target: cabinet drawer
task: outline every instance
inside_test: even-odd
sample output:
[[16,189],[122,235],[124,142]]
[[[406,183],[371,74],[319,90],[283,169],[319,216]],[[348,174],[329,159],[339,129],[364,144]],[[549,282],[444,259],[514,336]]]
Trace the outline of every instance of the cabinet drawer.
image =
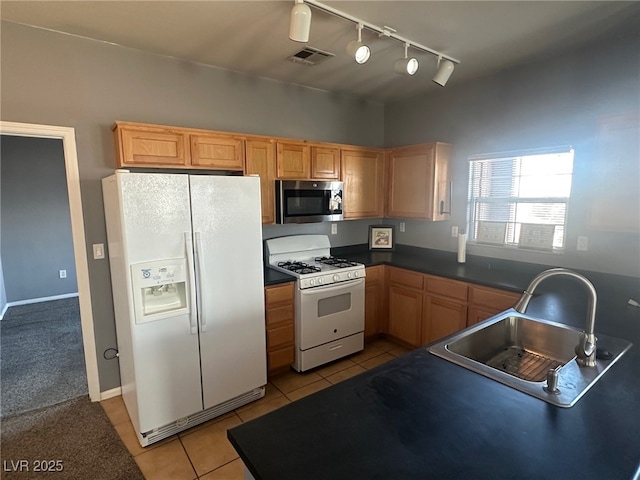
[[290,282],[288,283],[276,286],[270,286],[265,288],[265,300],[267,308],[273,305],[281,303],[293,303],[294,293],[294,282]]
[[267,330],[267,351],[271,351],[280,347],[286,346],[294,344],[294,328],[293,324],[292,324],[272,329]]
[[289,346],[267,353],[267,358],[268,370],[269,372],[291,365],[294,361],[294,354],[295,354],[293,346]]
[[416,289],[422,290],[424,285],[424,275],[419,273],[414,272],[402,269],[395,268],[391,268],[389,274],[389,281],[393,283]]
[[268,329],[285,323],[289,324],[293,324],[294,320],[294,305],[283,305],[285,306],[270,308],[265,311],[265,315],[266,327]]
[[468,297],[468,285],[465,283],[453,280],[445,279],[437,277],[426,277],[426,290],[430,293],[432,293],[458,300],[466,301]]
[[500,312],[512,307],[520,297],[520,295],[516,293],[494,289],[486,287],[474,286],[470,286],[470,303],[474,305],[480,305],[490,307],[492,311]]

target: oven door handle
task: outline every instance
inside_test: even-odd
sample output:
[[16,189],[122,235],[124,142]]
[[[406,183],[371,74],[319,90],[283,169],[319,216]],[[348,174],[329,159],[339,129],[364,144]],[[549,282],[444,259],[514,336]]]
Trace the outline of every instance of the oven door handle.
[[356,287],[364,283],[365,279],[363,278],[359,278],[361,279],[349,280],[325,286],[315,287],[300,290],[302,296],[303,295],[322,294],[335,291],[343,290],[347,287]]

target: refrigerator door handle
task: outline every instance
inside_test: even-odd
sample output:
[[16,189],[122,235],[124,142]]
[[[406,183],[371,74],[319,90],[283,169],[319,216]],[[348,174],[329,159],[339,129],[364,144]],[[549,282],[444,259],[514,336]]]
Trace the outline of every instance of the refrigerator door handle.
[[193,256],[193,246],[190,232],[184,232],[185,243],[185,247],[187,259],[187,267],[189,278],[189,282],[190,312],[189,316],[190,324],[190,331],[192,335],[197,335],[197,313],[196,309],[197,307],[195,287],[196,289],[195,276],[195,268]]
[[200,232],[195,232],[196,252],[196,257],[198,266],[197,270],[198,298],[199,296],[198,309],[198,317],[200,321],[200,330],[202,333],[206,332],[207,325],[205,316],[203,314],[201,306],[203,302],[203,289],[202,287],[204,271],[204,263],[202,241]]

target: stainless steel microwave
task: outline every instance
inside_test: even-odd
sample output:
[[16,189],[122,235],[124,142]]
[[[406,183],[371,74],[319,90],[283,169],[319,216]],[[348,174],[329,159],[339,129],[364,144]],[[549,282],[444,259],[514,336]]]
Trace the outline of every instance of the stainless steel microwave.
[[276,223],[282,224],[291,223],[305,223],[343,220],[343,182],[305,181],[292,181],[278,180],[276,184]]

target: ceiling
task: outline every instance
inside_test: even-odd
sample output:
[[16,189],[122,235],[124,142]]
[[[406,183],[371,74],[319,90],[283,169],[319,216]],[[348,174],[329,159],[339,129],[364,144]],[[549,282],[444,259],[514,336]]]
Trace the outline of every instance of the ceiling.
[[[346,44],[357,37],[355,24],[313,8],[310,41],[302,45],[287,38],[293,0],[283,1],[11,1],[1,0],[0,16],[3,20],[45,28],[190,61],[328,91],[353,94],[384,102],[405,96],[443,88],[430,81],[436,69],[437,56],[410,50],[421,64],[417,74],[412,77],[398,75],[393,69],[394,61],[403,56],[403,44],[364,29],[363,40],[371,46],[372,56],[366,64],[358,65],[346,54]],[[460,60],[447,86],[500,71],[511,66],[562,53],[592,42],[638,30],[640,23],[640,2],[588,1],[326,1],[327,5],[374,25],[393,27],[398,35]],[[307,45],[336,55],[313,67],[286,60],[300,50]]]

